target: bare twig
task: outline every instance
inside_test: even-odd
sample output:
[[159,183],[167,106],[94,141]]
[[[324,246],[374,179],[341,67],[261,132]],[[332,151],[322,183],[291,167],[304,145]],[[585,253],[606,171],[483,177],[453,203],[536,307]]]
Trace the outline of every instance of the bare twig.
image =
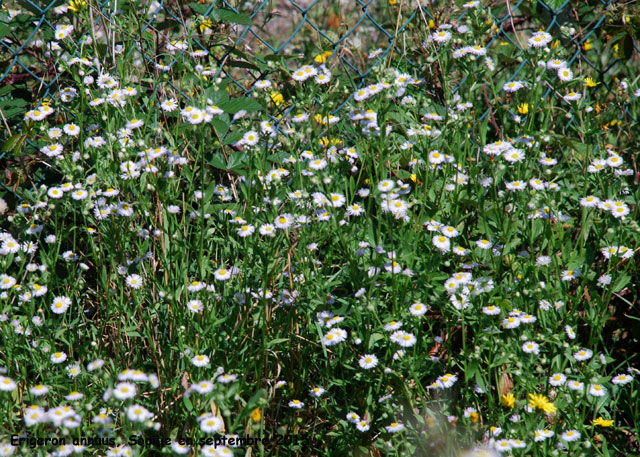
[[0,116],[1,116],[6,128],[10,138],[11,135],[12,136],[11,130],[5,117],[3,112],[1,108],[0,109]]
[[417,3],[418,9],[422,19],[425,24],[428,29],[429,27],[429,25],[424,14],[424,12],[421,5],[419,0],[415,3]]
[[496,121],[492,110],[490,101],[486,92],[486,88],[483,84],[482,89],[483,95],[489,111],[489,120],[492,125],[496,131],[496,132],[501,139],[502,136],[501,130]]
[[510,22],[513,32],[513,33],[520,48],[524,48],[518,36],[513,19],[512,11],[511,9],[510,2],[511,1],[507,0],[506,3],[508,11]]
[[404,1],[401,1],[398,7],[398,12],[395,29],[393,41],[391,49],[389,53],[389,60],[388,58],[387,68],[390,68],[394,51],[395,50],[396,42],[397,38],[398,40],[398,33],[402,11],[402,6],[404,5]]

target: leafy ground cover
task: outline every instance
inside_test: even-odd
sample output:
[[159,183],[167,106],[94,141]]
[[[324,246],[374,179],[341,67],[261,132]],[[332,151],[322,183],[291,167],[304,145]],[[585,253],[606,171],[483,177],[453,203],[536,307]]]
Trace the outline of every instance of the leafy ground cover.
[[[5,190],[1,199],[0,346],[0,455],[346,455],[631,455],[639,452],[638,343],[638,202],[637,141],[640,92],[631,9],[584,4],[573,27],[539,28],[545,11],[531,3],[528,18],[513,24],[509,40],[487,38],[497,29],[491,6],[472,1],[435,10],[421,6],[405,40],[385,55],[383,48],[327,50],[308,38],[291,43],[302,55],[230,46],[249,14],[198,4],[176,6],[172,17],[158,4],[119,2],[119,13],[100,19],[94,2],[75,1],[52,9],[52,26],[30,57],[58,76],[50,99],[6,105],[20,119],[5,118]],[[580,43],[581,57],[573,59],[572,39],[601,14],[625,33],[607,29]],[[4,10],[3,24],[19,44],[18,30],[32,20],[27,7]],[[356,63],[378,62],[361,87],[354,87],[353,68],[344,65],[344,56]],[[408,5],[393,1],[379,6],[392,24],[407,16]],[[6,94],[38,89],[13,73]],[[167,16],[164,28],[146,28],[150,12]],[[237,83],[242,75],[254,75],[250,84]],[[218,70],[232,57],[233,69]]]

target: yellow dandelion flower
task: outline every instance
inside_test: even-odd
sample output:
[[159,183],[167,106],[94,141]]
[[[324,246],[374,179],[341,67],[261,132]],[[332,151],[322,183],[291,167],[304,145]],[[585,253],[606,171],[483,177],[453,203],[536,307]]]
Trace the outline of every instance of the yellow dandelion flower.
[[260,420],[262,416],[261,410],[258,408],[256,408],[252,411],[251,416],[252,420],[255,422],[261,421]]
[[203,19],[199,26],[200,33],[204,33],[205,30],[213,28],[212,27],[213,23],[211,19],[206,18],[204,19]]
[[553,413],[557,411],[557,407],[553,404],[553,402],[548,401],[548,402],[544,404],[542,408],[545,413]]
[[518,106],[518,112],[523,115],[524,115],[528,114],[529,110],[529,104],[527,103],[523,103],[519,105]]
[[530,408],[543,410],[544,412],[551,413],[556,411],[557,409],[553,403],[545,396],[541,394],[529,394],[529,404]]
[[595,87],[599,84],[601,83],[599,82],[594,81],[591,77],[587,77],[586,76],[585,81],[586,86],[590,88]]
[[322,146],[337,145],[342,143],[342,139],[334,138],[323,137],[319,139],[319,142]]
[[508,393],[501,396],[501,404],[509,408],[513,408],[515,404],[515,398],[513,394],[512,393]]
[[72,11],[73,13],[77,13],[81,10],[85,8],[87,6],[87,2],[83,0],[71,0],[68,5],[68,10]]
[[609,427],[613,425],[615,421],[611,420],[606,420],[601,416],[593,420],[593,426]]
[[284,104],[284,99],[283,95],[279,92],[273,92],[270,94],[271,100],[277,105],[275,106],[280,106],[283,102]]
[[326,62],[328,58],[332,55],[332,52],[330,51],[324,51],[326,52],[317,55],[314,59],[315,62],[321,64]]

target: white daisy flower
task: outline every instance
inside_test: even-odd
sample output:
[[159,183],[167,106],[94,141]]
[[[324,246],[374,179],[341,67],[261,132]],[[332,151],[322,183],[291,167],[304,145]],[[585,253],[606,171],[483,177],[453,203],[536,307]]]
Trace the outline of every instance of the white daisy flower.
[[365,354],[359,359],[359,363],[360,367],[366,370],[372,369],[372,368],[376,367],[378,363],[378,359],[375,355],[371,354]]

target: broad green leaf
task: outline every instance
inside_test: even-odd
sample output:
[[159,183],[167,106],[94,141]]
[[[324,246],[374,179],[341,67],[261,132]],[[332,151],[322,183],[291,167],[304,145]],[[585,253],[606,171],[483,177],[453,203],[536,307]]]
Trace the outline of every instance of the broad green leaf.
[[221,138],[225,135],[229,128],[229,125],[221,119],[219,118],[214,118],[211,123],[213,125],[217,135]]
[[214,87],[207,89],[206,94],[207,98],[211,100],[211,101],[214,106],[218,106],[223,103],[228,102],[229,98],[229,93],[225,90],[218,87]]
[[6,24],[2,23],[0,23],[0,38],[1,38],[7,35],[11,32],[11,30]]
[[218,169],[226,170],[226,162],[223,155],[219,153],[217,153],[207,160],[208,164]]
[[214,20],[225,21],[243,25],[251,25],[251,19],[247,16],[242,14],[236,13],[231,10],[225,9],[213,9],[209,15],[210,18]]
[[25,106],[29,104],[26,100],[19,98],[15,98],[17,99],[11,99],[1,100],[0,103],[0,109],[4,109],[3,110],[7,107],[21,107]]
[[228,66],[238,68],[244,68],[257,71],[260,69],[251,63],[239,60],[228,60],[227,63]]
[[625,273],[625,274],[620,275],[615,282],[612,287],[612,293],[616,293],[620,291],[630,282],[631,278],[630,276]]
[[374,333],[370,336],[368,344],[368,348],[371,349],[373,348],[376,342],[384,338],[385,337],[381,334],[379,333]]
[[236,142],[242,138],[243,134],[240,130],[236,130],[231,132],[225,137],[224,142],[225,146]]
[[5,116],[5,118],[9,119],[21,114],[23,114],[25,110],[23,108],[15,107],[16,108],[4,109],[3,108],[3,112]]
[[189,3],[189,6],[192,10],[201,15],[205,15],[205,14],[209,7],[208,5],[204,4],[193,3]]
[[1,152],[12,152],[20,148],[27,138],[26,134],[15,134],[8,139],[5,143],[3,147]]
[[246,154],[242,152],[236,152],[229,156],[229,161],[227,165],[227,169],[232,170],[233,170],[238,168],[246,162],[246,158],[247,158]]
[[247,97],[242,98],[236,98],[229,101],[220,105],[220,108],[224,110],[226,113],[233,114],[237,113],[239,111],[244,110],[248,112],[263,110],[265,108],[259,103],[254,99]]
[[15,87],[14,85],[7,85],[9,86],[0,87],[0,96],[6,95],[7,94],[11,92]]

